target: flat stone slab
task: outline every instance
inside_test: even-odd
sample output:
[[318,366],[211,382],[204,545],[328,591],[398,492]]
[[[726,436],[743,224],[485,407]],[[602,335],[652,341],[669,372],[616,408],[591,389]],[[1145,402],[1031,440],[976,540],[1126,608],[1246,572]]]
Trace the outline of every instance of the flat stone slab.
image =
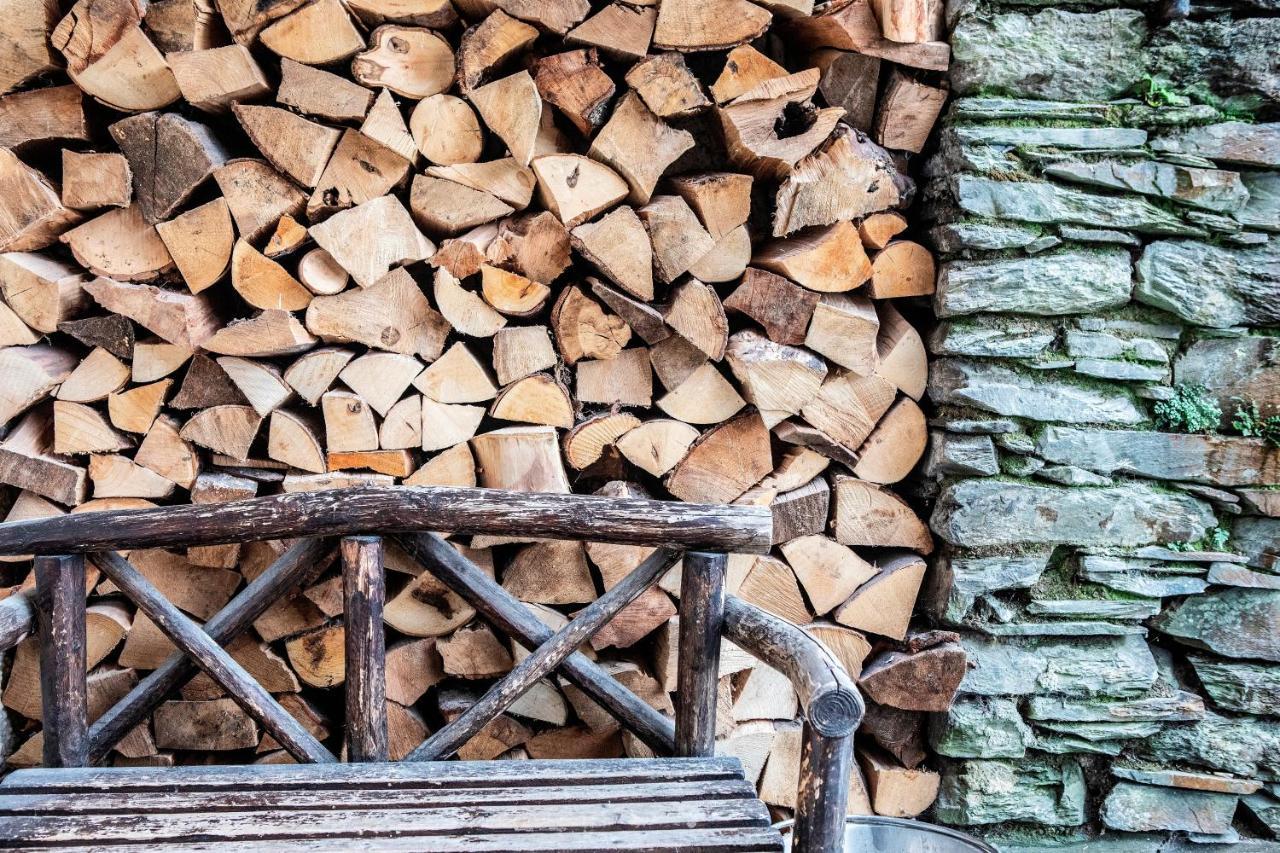
[[1228,717],[1209,712],[1204,719],[1186,725],[1170,726],[1134,746],[1139,756],[1163,765],[1191,765],[1247,778],[1280,779],[1280,727],[1272,720],[1249,717]]
[[1151,146],[1155,151],[1195,155],[1219,162],[1239,165],[1261,167],[1280,167],[1280,123],[1265,123],[1225,122],[1216,124],[1184,129],[1161,136],[1151,141]]
[[1048,461],[1079,466],[1102,474],[1129,474],[1160,480],[1175,480],[1221,486],[1260,485],[1280,482],[1280,448],[1270,446],[1261,439],[1214,435],[1194,435],[1135,430],[1083,429],[1050,425],[1042,430],[1037,440],[1036,453]]
[[1265,417],[1280,412],[1280,336],[1248,335],[1231,338],[1204,338],[1194,341],[1176,360],[1174,366],[1174,381],[1179,384],[1203,386],[1214,396],[1224,413],[1233,413],[1241,398],[1246,398],[1258,404],[1260,414]]
[[1132,832],[1157,831],[1179,831],[1218,835],[1232,831],[1231,823],[1238,801],[1235,795],[1157,787],[1124,781],[1115,785],[1104,801],[1100,814],[1103,822],[1108,828]]
[[1222,328],[1243,325],[1266,325],[1280,322],[1280,241],[1272,240],[1260,246],[1233,248],[1189,240],[1168,240],[1151,243],[1145,248],[1136,266],[1137,284],[1133,295],[1136,300],[1170,312],[1190,323],[1207,327]]
[[1094,384],[1082,384],[1050,375],[1019,372],[1005,366],[962,359],[944,358],[933,363],[929,378],[930,396],[935,402],[971,406],[1005,416],[1079,424],[1088,423],[1130,425],[1142,422],[1146,417],[1127,390]]
[[1198,720],[1206,715],[1204,700],[1196,694],[1181,690],[1170,696],[1153,696],[1130,699],[1116,699],[1106,698],[1086,700],[1057,697],[1033,697],[1026,703],[1027,719],[1078,722],[1161,722]]
[[1137,697],[1146,695],[1158,678],[1156,662],[1147,643],[1140,636],[1006,639],[994,639],[965,633],[962,643],[973,666],[960,686],[960,694],[995,696],[1022,696],[1039,695]]
[[1246,780],[1218,774],[1198,773],[1173,770],[1154,770],[1118,765],[1112,765],[1111,772],[1116,778],[1150,785],[1190,790],[1241,795],[1254,793],[1262,788],[1263,782],[1255,780]]
[[1048,350],[1057,338],[1056,328],[1049,322],[1020,318],[981,315],[973,318],[943,321],[931,333],[929,351],[936,355],[952,355],[1013,358],[1019,357],[1026,358],[1035,357]]
[[978,825],[1020,821],[1059,826],[1076,826],[1084,823],[1086,790],[1083,772],[1075,759],[1025,758],[1017,760],[976,760],[948,762],[943,769],[941,786],[936,808],[936,817],[941,822],[954,825]]
[[1223,213],[1237,212],[1246,204],[1249,194],[1238,173],[1231,171],[1190,167],[1148,160],[1132,162],[1109,160],[1087,162],[1071,162],[1049,165],[1043,173],[1060,180],[1168,199],[1193,207]]
[[1233,661],[1190,653],[1187,657],[1203,686],[1216,705],[1224,709],[1251,714],[1274,716],[1280,711],[1280,665],[1272,665],[1250,661]]
[[1022,758],[1036,737],[1023,720],[1014,701],[1008,699],[981,697],[962,697],[956,701],[947,713],[930,715],[928,736],[930,744],[937,754],[953,758]]
[[1153,628],[1184,643],[1229,657],[1258,659],[1280,663],[1280,590],[1223,588],[1188,598],[1168,609],[1151,622]]
[[[1063,250],[1049,255],[989,260],[955,260],[943,264],[939,273],[935,303],[938,315],[944,317],[985,312],[1004,312],[1014,309],[1023,314],[1056,315],[1093,311],[1127,304],[1131,290],[1131,271],[1128,253],[1122,249]],[[1018,320],[992,320],[992,325],[1018,326]]]

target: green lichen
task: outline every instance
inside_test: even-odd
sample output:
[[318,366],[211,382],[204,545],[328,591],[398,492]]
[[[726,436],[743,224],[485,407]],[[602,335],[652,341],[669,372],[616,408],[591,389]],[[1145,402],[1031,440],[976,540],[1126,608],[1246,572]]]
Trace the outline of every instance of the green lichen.
[[1222,412],[1216,401],[1202,385],[1176,385],[1174,389],[1174,396],[1168,400],[1157,402],[1154,407],[1155,426],[1164,431],[1187,433],[1207,433],[1217,430],[1221,422]]

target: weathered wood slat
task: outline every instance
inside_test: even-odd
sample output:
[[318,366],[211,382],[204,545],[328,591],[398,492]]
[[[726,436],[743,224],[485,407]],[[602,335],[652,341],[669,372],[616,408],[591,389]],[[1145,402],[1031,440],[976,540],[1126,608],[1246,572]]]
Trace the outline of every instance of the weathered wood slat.
[[196,663],[298,760],[316,762],[336,762],[334,756],[287,711],[234,659],[193,621],[178,610],[134,567],[113,551],[95,555],[95,562],[103,571],[157,626],[180,650],[195,659]]
[[423,531],[425,524],[441,531],[505,535],[516,529],[526,536],[756,553],[767,553],[772,535],[772,515],[766,507],[715,506],[663,501],[444,487],[364,487],[295,493],[216,504],[100,512],[0,524],[0,554],[59,554],[156,547],[184,547],[289,537]]
[[[530,650],[547,641],[552,635],[551,629],[535,618],[522,603],[434,533],[396,536],[397,542],[417,560],[430,568],[434,575],[457,593],[484,618]],[[612,676],[580,652],[575,652],[561,664],[561,672],[592,699],[607,709],[624,725],[660,755],[670,755],[674,749],[674,727],[671,721],[616,681]]]
[[119,815],[77,815],[42,817],[14,816],[0,821],[0,835],[11,844],[56,844],[88,839],[103,845],[139,842],[202,840],[349,838],[381,834],[389,836],[426,836],[497,832],[522,832],[609,831],[630,829],[731,826],[736,827],[768,826],[768,811],[757,799],[630,803],[612,808],[598,803],[427,809],[398,810],[390,822],[385,811],[349,809],[344,811],[295,811],[279,814],[267,811],[235,812],[213,811],[159,815],[136,813],[123,820]]
[[18,770],[0,782],[0,791],[6,795],[42,792],[79,793],[145,791],[293,790],[303,788],[392,790],[410,788],[436,789],[463,786],[533,786],[544,785],[641,784],[652,780],[683,781],[742,778],[742,767],[737,758],[712,758],[518,761],[506,762],[412,762],[342,765],[327,764],[146,768],[101,768]]
[[45,765],[53,767],[79,767],[87,764],[88,752],[86,665],[86,630],[85,567],[83,558],[78,556],[37,557],[34,566],[36,585],[36,609],[40,630],[40,676],[44,738],[43,759]]
[[33,593],[29,591],[19,591],[0,602],[0,650],[6,650],[15,646],[36,628],[33,602]]
[[[469,834],[464,837],[431,837],[430,853],[594,853],[599,850],[621,853],[776,853],[782,850],[782,840],[776,830],[761,828],[724,828],[624,831],[603,833],[587,832],[520,834]],[[362,853],[367,850],[382,853],[422,853],[424,845],[422,838],[359,838],[304,840],[289,840],[289,850],[301,853]],[[255,841],[246,839],[236,841],[236,853],[280,853],[280,841]],[[188,853],[226,853],[226,842],[185,842],[181,848]],[[172,853],[172,846],[162,843],[153,844],[143,843],[120,848],[131,853]],[[59,845],[56,849],[65,853],[102,853],[102,845]],[[19,851],[49,849],[38,847],[19,847]]]
[[[326,556],[329,546],[323,539],[310,539],[295,543],[205,624],[204,631],[217,643],[225,645],[244,631],[280,597],[307,577],[322,571],[327,564]],[[98,762],[127,734],[158,707],[168,695],[181,686],[199,670],[196,664],[179,651],[173,654],[159,667],[140,681],[126,696],[100,717],[90,728],[89,764]]]
[[343,571],[345,646],[345,690],[347,759],[354,762],[386,761],[388,756],[388,738],[385,687],[385,632],[383,622],[385,587],[382,540],[377,536],[346,537],[341,544]]
[[107,814],[142,812],[153,814],[221,810],[272,810],[375,809],[396,810],[409,808],[517,805],[600,802],[609,803],[672,801],[692,798],[717,799],[755,799],[755,787],[741,778],[641,784],[557,785],[526,787],[452,787],[445,789],[338,789],[179,791],[77,794],[71,793],[0,794],[0,815]]
[[682,756],[709,756],[714,754],[720,645],[724,617],[725,595],[724,587],[727,562],[727,555],[690,551],[684,556],[681,579],[681,615],[679,624],[678,701],[676,708],[676,753]]
[[461,715],[432,735],[407,756],[408,760],[427,761],[450,757],[488,723],[541,679],[552,672],[582,644],[587,641],[619,612],[657,581],[680,558],[680,552],[670,548],[660,548],[606,593],[585,608],[568,624],[535,650]]

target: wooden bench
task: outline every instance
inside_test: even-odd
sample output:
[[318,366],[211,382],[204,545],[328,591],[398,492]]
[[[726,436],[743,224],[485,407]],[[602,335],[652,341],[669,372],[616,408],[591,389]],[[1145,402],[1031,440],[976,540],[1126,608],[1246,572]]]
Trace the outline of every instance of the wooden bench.
[[[35,554],[36,589],[0,603],[0,649],[10,648],[36,626],[40,632],[45,768],[19,771],[0,784],[0,849],[126,849],[241,850],[618,851],[767,851],[783,845],[736,759],[714,758],[716,691],[721,635],[791,678],[805,714],[793,850],[804,853],[841,851],[854,731],[864,711],[859,693],[826,649],[801,629],[724,593],[726,552],[767,552],[773,531],[768,509],[473,489],[392,487],[292,494],[214,505],[92,513],[0,525],[0,555]],[[403,762],[387,763],[382,534],[387,534],[494,626],[531,652],[468,709],[428,737]],[[223,649],[273,603],[299,586],[332,547],[331,537],[342,537],[346,684],[345,766],[285,710]],[[659,546],[647,560],[555,633],[435,532],[529,536]],[[286,766],[96,769],[115,743],[202,669],[300,763]],[[458,762],[445,760],[539,680],[557,671],[612,714],[661,758],[587,761]],[[678,695],[673,723],[576,650],[682,559]],[[180,650],[90,726],[86,716],[84,592],[86,555]],[[117,551],[140,548],[196,546],[277,538],[296,539],[291,547],[202,626],[183,614]]]

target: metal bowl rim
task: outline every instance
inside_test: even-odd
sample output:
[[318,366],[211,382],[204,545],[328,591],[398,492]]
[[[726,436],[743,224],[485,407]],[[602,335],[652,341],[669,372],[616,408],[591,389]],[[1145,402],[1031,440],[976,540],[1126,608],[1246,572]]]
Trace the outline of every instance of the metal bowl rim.
[[[945,837],[972,845],[983,853],[999,853],[996,849],[981,839],[948,827],[914,820],[876,815],[852,815],[845,818],[844,825],[883,826],[912,830]],[[793,818],[772,824],[772,827],[782,832],[792,829],[795,822]]]

